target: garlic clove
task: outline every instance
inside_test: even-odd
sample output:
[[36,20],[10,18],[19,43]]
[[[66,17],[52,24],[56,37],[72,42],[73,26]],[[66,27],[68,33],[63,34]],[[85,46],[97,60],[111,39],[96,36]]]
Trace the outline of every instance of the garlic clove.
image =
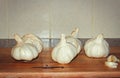
[[114,55],[110,55],[107,59],[108,62],[120,62],[120,60]]
[[107,67],[112,68],[117,68],[118,64],[118,63],[106,61],[105,64]]

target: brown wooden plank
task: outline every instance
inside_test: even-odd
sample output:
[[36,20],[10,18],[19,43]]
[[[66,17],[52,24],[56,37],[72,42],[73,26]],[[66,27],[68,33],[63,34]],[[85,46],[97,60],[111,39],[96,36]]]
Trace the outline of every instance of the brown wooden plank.
[[[51,55],[52,48],[46,49],[44,49],[42,53],[39,54],[39,57],[30,62],[17,61],[12,58],[11,55],[11,48],[0,48],[0,77],[11,78],[24,78],[22,77],[29,78],[35,78],[40,77],[53,78],[51,77],[59,78],[64,77],[64,78],[68,77],[71,78],[76,77],[74,78],[87,77],[120,77],[120,64],[117,69],[112,69],[105,66],[104,63],[106,60],[106,58],[98,58],[100,59],[91,58],[87,57],[84,53],[84,50],[77,55],[79,56],[77,56],[73,59],[71,63],[65,65],[59,64],[55,62],[52,60],[50,55]],[[119,58],[120,58],[120,47],[110,47],[110,54],[114,54],[115,55]]]

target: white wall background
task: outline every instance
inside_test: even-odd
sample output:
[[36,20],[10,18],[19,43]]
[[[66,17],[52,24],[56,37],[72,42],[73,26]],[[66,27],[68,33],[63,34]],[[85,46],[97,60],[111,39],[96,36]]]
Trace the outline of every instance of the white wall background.
[[0,0],[0,38],[13,38],[13,34],[16,33],[18,33],[22,35],[28,33],[33,33],[37,35],[42,38],[59,38],[61,33],[69,34],[75,27],[78,27],[80,30],[78,38],[89,38],[95,36],[100,33],[102,33],[104,34],[106,38],[120,38],[120,0]]

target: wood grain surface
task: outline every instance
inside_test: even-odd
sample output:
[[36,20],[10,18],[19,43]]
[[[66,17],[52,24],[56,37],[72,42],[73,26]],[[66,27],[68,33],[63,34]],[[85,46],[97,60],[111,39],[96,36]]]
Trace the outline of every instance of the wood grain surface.
[[[10,54],[11,54],[11,48],[0,48],[0,78],[44,78],[42,77],[47,78],[84,78],[88,77],[93,78],[97,78],[101,77],[101,78],[105,77],[109,78],[116,77],[120,78],[120,64],[119,64],[117,69],[113,69],[106,67],[104,63],[105,63],[106,59],[107,58],[98,58],[100,59],[91,58],[87,57],[84,53],[84,52],[83,48],[82,51],[73,59],[71,63],[65,65],[59,64],[55,62],[51,59],[51,54],[52,48],[44,49],[39,55],[37,58],[29,62],[17,61],[12,58]],[[120,58],[120,47],[110,47],[110,54],[114,54],[115,55],[119,58]]]

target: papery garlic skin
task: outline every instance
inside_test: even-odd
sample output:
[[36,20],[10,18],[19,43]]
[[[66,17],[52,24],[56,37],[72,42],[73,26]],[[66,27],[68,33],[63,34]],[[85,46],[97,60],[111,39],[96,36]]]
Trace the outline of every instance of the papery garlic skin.
[[53,60],[61,64],[66,64],[70,63],[75,56],[81,51],[81,47],[82,47],[81,41],[76,38],[77,35],[79,30],[80,29],[76,28],[72,31],[71,35],[67,36],[66,37],[63,33],[61,36],[61,39],[59,43],[58,43],[56,47],[55,45],[55,48],[53,50],[51,55]]
[[106,61],[105,64],[107,67],[112,68],[117,68],[118,64],[118,63]]
[[103,34],[99,34],[96,38],[94,38],[87,40],[84,47],[85,53],[88,57],[93,57],[97,58],[104,57],[108,56],[109,52],[109,45],[106,40],[104,40]]
[[29,43],[24,43],[18,34],[16,34],[14,35],[16,42],[17,40],[17,44],[13,47],[11,51],[11,55],[14,59],[19,60],[30,61],[38,56],[38,52],[37,48],[33,45]]
[[66,40],[67,42],[72,44],[73,45],[77,48],[77,49],[78,54],[81,50],[82,45],[80,40],[77,39],[71,36],[66,36]]
[[120,62],[120,60],[114,55],[110,55],[107,59],[108,62]]
[[79,30],[80,29],[76,28],[72,31],[71,35],[65,37],[67,42],[73,44],[77,49],[78,54],[81,50],[82,46],[82,45],[81,41],[76,38],[77,35]]
[[11,54],[14,59],[18,60],[22,60],[29,61],[37,57],[38,55],[37,49],[35,48],[36,47],[30,44],[24,44],[22,45],[18,45],[12,48],[12,50]]
[[61,64],[67,64],[71,62],[74,57],[78,54],[77,49],[73,44],[67,42],[65,38],[65,36],[63,33],[61,36],[61,40],[58,44],[52,51],[51,55],[53,60]]
[[39,54],[42,50],[43,46],[42,40],[36,36],[32,34],[27,34],[22,37],[22,38],[25,43],[30,43],[34,45],[38,50]]

